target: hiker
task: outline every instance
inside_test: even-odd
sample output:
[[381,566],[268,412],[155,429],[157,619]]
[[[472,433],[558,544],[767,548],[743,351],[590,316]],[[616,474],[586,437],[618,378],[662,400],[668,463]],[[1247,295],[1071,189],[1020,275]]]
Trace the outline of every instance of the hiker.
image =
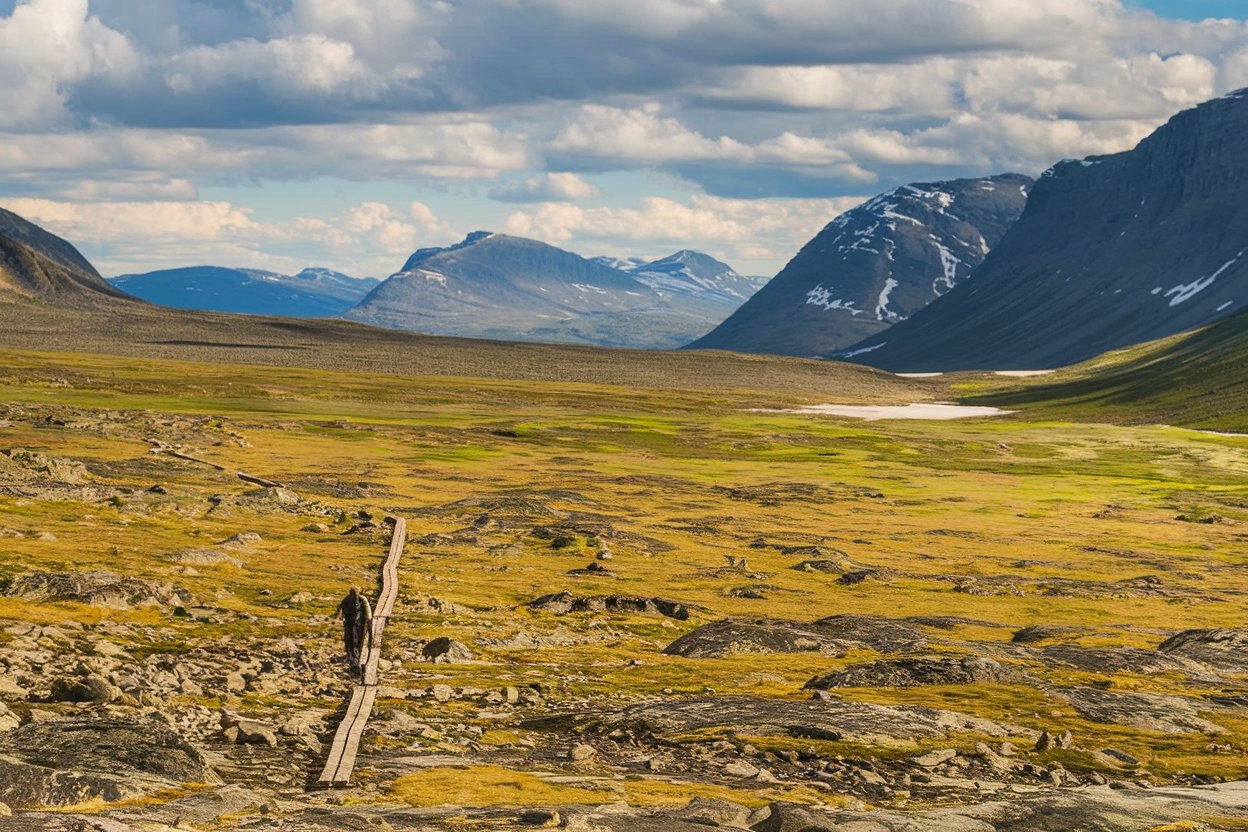
[[363,677],[362,656],[371,645],[371,632],[372,614],[371,605],[367,597],[356,588],[352,587],[337,608],[343,619],[344,631],[344,645],[352,677]]

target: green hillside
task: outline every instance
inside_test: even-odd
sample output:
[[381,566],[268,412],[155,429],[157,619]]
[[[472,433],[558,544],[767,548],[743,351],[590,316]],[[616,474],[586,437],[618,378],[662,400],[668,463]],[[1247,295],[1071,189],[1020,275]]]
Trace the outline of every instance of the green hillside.
[[1045,414],[1060,418],[1095,419],[1130,424],[1166,424],[1211,430],[1248,432],[1248,313],[1240,313],[1204,328],[1114,351],[1050,375],[1026,380],[975,381],[960,385],[964,401],[1010,408],[1026,408],[1031,416]]

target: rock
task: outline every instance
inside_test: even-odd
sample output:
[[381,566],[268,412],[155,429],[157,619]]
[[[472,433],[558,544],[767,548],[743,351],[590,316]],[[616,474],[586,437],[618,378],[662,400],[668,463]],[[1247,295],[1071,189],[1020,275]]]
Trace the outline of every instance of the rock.
[[18,448],[0,451],[0,470],[7,479],[16,479],[20,481],[39,480],[69,485],[82,485],[89,482],[89,473],[82,463],[75,461]]
[[565,591],[540,597],[528,603],[529,608],[563,615],[573,612],[616,612],[657,614],[680,620],[687,620],[689,616],[689,608],[683,603],[657,597],[604,596],[576,597],[569,592]]
[[1132,755],[1114,748],[1105,748],[1100,752],[1109,757],[1117,763],[1132,766],[1136,766],[1140,765],[1141,761]]
[[852,568],[849,562],[845,560],[816,559],[801,561],[790,568],[805,572],[817,572],[840,575],[844,574]]
[[235,671],[228,674],[225,679],[224,686],[227,692],[234,694],[238,694],[244,692],[247,687],[247,679],[239,672]]
[[1167,654],[1197,661],[1222,671],[1242,674],[1248,672],[1248,628],[1234,629],[1196,629],[1183,631],[1160,644],[1158,650]]
[[1208,705],[1199,700],[1178,696],[1131,692],[1112,692],[1089,687],[1062,688],[1056,692],[1070,702],[1081,715],[1098,722],[1124,725],[1145,730],[1158,731],[1171,734],[1222,733],[1226,729],[1200,716],[1201,712],[1209,710]]
[[1055,644],[1044,647],[1038,655],[1047,664],[1063,665],[1088,672],[1110,675],[1121,673],[1134,673],[1145,675],[1176,672],[1191,676],[1209,675],[1201,665],[1192,660],[1158,651],[1127,647],[1085,647],[1075,644]]
[[14,729],[20,726],[21,722],[20,718],[4,703],[0,702],[0,733],[6,732]]
[[167,607],[196,605],[193,596],[186,590],[171,584],[124,576],[106,570],[83,572],[28,572],[17,575],[4,592],[6,596],[36,602],[75,602],[114,609],[159,606]]
[[795,653],[818,653],[825,656],[838,657],[845,655],[847,648],[845,644],[809,625],[786,620],[759,618],[730,618],[708,624],[682,636],[665,648],[663,653],[691,658],[717,658],[735,655]]
[[1082,627],[1074,627],[1058,625],[1033,625],[1021,629],[1015,632],[1012,637],[1012,643],[1019,644],[1029,644],[1057,638],[1067,639],[1093,632],[1090,628]]
[[586,762],[598,756],[598,752],[594,747],[584,743],[580,743],[573,746],[568,753],[568,759],[574,762]]
[[918,765],[925,768],[934,768],[943,764],[958,756],[958,752],[953,749],[943,749],[941,750],[936,750],[914,758],[913,761]]
[[731,762],[724,767],[724,773],[732,777],[747,779],[756,777],[760,772],[759,768],[743,761],[738,760]]
[[436,701],[444,703],[450,701],[454,696],[454,689],[448,685],[442,684],[436,684],[431,689],[431,694]]
[[747,828],[751,810],[739,804],[725,800],[701,797],[695,797],[684,807],[664,812],[665,816],[678,820],[687,821],[711,827]]
[[28,723],[12,731],[0,735],[0,800],[15,807],[63,806],[95,799],[114,801],[139,797],[149,792],[188,783],[220,783],[200,752],[184,740],[163,717],[153,714],[129,714],[125,716],[95,709],[63,719]]
[[219,545],[231,547],[244,547],[253,545],[262,542],[263,538],[260,534],[253,532],[242,532],[234,535],[219,544]]
[[922,658],[903,658],[851,665],[833,673],[811,679],[805,685],[805,689],[831,689],[845,687],[872,687],[905,688],[926,685],[972,684],[979,682],[1000,682],[1008,680],[1012,675],[995,660],[977,657],[926,657]]
[[91,672],[83,668],[79,668],[80,675],[76,677],[60,678],[53,680],[51,688],[51,698],[55,701],[98,704],[103,705],[118,701],[122,696],[122,690],[100,674]]
[[766,807],[766,815],[755,821],[749,828],[755,832],[841,832],[844,828],[828,815],[791,803],[775,802]]
[[563,822],[560,814],[557,810],[539,809],[522,812],[518,818],[519,825],[543,828],[552,828],[559,827]]
[[171,562],[186,566],[228,566],[236,568],[242,568],[244,564],[242,560],[220,551],[209,549],[188,549],[169,554],[167,559]]
[[468,647],[460,642],[444,636],[433,639],[422,648],[422,655],[426,660],[436,663],[457,663],[468,662],[474,660],[474,655]]
[[[594,715],[595,724],[603,727],[626,726],[635,731],[642,730],[661,736],[685,735],[705,729],[728,727],[741,736],[783,737],[840,741],[867,745],[943,737],[959,732],[974,733],[1001,738],[1028,734],[1027,730],[956,712],[913,706],[886,706],[833,698],[827,701],[804,701],[743,696],[703,696],[641,703],[613,713]],[[539,730],[555,727],[566,728],[592,718],[584,714],[538,718],[521,724]]]
[[260,745],[267,745],[276,749],[278,740],[273,728],[260,722],[254,720],[230,717],[223,721],[224,728],[223,733],[227,740],[235,744]]
[[315,522],[302,527],[302,531],[314,533],[326,533],[330,530],[329,526],[323,523]]
[[920,649],[928,643],[927,635],[917,626],[907,621],[864,615],[837,615],[817,620],[814,624],[818,630],[837,640],[865,646],[882,653],[898,653]]

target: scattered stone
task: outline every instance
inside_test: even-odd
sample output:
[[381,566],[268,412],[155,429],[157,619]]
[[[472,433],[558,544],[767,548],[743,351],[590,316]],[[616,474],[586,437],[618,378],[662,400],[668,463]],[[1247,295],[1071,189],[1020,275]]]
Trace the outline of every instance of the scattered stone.
[[724,767],[724,773],[729,776],[744,779],[748,779],[756,777],[760,772],[759,768],[741,760],[731,762]]
[[240,532],[221,542],[219,545],[230,547],[244,547],[253,545],[262,542],[263,538],[260,534],[253,532]]

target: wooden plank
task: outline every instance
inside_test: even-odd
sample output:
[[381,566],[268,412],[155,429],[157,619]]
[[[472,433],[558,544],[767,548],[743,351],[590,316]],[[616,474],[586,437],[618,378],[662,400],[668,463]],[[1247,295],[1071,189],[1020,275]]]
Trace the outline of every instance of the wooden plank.
[[390,549],[381,571],[381,587],[377,599],[370,632],[371,640],[364,665],[363,683],[354,685],[343,717],[336,731],[325,766],[317,782],[321,788],[349,784],[358,753],[358,747],[376,699],[383,632],[398,596],[399,586],[398,566],[406,541],[406,522],[401,518],[396,518]]

